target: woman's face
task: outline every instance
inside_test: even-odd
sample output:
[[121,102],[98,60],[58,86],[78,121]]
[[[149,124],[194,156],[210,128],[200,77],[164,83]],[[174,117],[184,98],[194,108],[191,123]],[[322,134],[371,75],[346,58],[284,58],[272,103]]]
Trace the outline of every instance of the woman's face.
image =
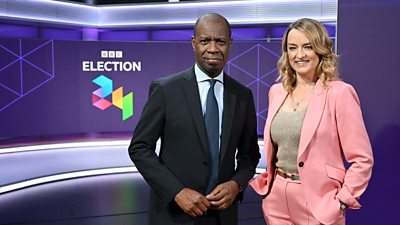
[[319,64],[319,59],[318,55],[314,51],[310,41],[303,32],[293,29],[289,31],[287,39],[287,49],[289,61],[292,68],[293,68],[297,75],[304,77],[314,78],[318,64]]

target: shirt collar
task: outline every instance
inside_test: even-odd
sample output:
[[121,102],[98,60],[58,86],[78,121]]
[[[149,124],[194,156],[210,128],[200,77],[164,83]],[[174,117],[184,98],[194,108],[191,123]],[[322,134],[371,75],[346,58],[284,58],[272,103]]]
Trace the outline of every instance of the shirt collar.
[[[195,65],[195,71],[196,79],[198,83],[201,82],[207,81],[211,79],[211,78],[198,67],[197,62]],[[221,71],[221,73],[217,76],[218,77],[212,78],[217,80],[223,84],[223,71]]]

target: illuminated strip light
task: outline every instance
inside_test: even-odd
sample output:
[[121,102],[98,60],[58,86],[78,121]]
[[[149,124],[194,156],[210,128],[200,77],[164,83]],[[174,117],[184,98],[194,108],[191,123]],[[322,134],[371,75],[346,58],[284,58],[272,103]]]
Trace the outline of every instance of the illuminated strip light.
[[266,171],[266,169],[264,168],[256,168],[256,174],[260,174]]
[[[188,2],[176,4],[152,4],[132,5],[110,6],[99,6],[98,18],[98,22],[97,26],[102,27],[135,26],[158,25],[193,25],[199,15],[210,11],[214,11],[224,15],[228,19],[231,24],[246,24],[251,23],[255,24],[266,23],[290,23],[302,17],[310,17],[318,20],[322,22],[332,22],[337,21],[337,1],[333,0],[324,1],[318,0],[276,0],[246,1],[238,1]],[[305,8],[297,13],[293,13],[290,8],[297,5]],[[287,13],[280,13],[284,8],[288,8]],[[170,16],[169,11],[173,11],[175,16]],[[234,12],[238,10],[242,10],[240,14]]]
[[65,2],[61,0],[62,1],[46,0],[25,0],[26,2],[39,3],[46,3],[51,4],[57,6],[73,6],[85,8],[89,7],[93,7],[94,6],[90,6],[83,3],[75,2]]
[[[0,10],[0,17],[16,18],[24,20],[37,21],[45,21],[51,23],[58,23],[76,25],[85,25],[92,26],[96,24],[96,19],[97,11],[96,7],[86,5],[82,3],[76,3],[59,1],[49,0],[27,0],[21,1],[9,0],[5,0],[4,9]],[[73,16],[66,17],[62,13],[70,14]]]
[[30,146],[16,147],[4,148],[0,149],[0,154],[11,153],[23,152],[32,151],[37,151],[55,149],[75,148],[88,147],[94,147],[115,146],[127,146],[130,144],[130,140],[117,140],[115,141],[102,141],[82,142],[60,143],[54,144],[34,145]]
[[124,173],[133,173],[138,171],[136,167],[118,167],[120,168],[115,168],[99,169],[82,171],[60,174],[43,177],[33,179],[13,184],[1,187],[0,188],[0,194],[13,191],[37,185],[70,179],[74,179],[79,178],[92,176],[105,175]]
[[[13,184],[0,187],[0,194],[13,191],[32,186],[52,182],[64,180],[91,176],[124,173],[138,172],[137,167],[121,167],[117,168],[112,168],[102,169],[88,170],[68,173],[60,174],[37,178]],[[75,148],[84,147],[95,147],[114,146],[129,145],[130,140],[120,140],[116,141],[107,141],[85,142],[66,143],[52,144],[17,147],[0,149],[0,154],[11,153],[23,152],[30,151],[37,151],[55,149]],[[259,174],[265,172],[265,168],[256,168],[256,173]],[[261,141],[257,141],[259,146],[263,146],[265,142]],[[160,146],[160,140],[158,140],[157,145]]]
[[[104,141],[98,141],[80,142],[62,143],[52,144],[36,145],[19,147],[1,148],[0,149],[0,154],[13,153],[32,151],[37,151],[55,149],[75,148],[88,147],[94,147],[115,146],[128,146],[130,143],[130,139],[128,140]],[[264,141],[258,141],[258,146],[262,146],[264,145]],[[160,138],[157,142],[157,146],[159,147],[160,143]]]
[[124,4],[116,5],[102,6],[98,6],[98,8],[115,9],[123,9],[125,10],[131,8],[158,8],[162,7],[167,8],[192,7],[197,7],[206,6],[207,8],[211,8],[219,6],[245,5],[252,5],[250,4],[259,5],[265,3],[279,5],[283,3],[303,3],[310,2],[321,3],[321,0],[236,0],[232,1],[208,1],[200,2],[202,1],[192,2],[183,2],[171,4],[172,3],[161,3],[139,4],[134,5]]
[[[183,21],[185,20],[177,20],[175,21],[155,21],[137,22],[135,21],[134,25],[132,22],[122,23],[105,23],[99,24],[99,27],[109,27],[138,26],[161,25],[177,25],[177,24],[185,26],[193,25],[193,20]],[[251,24],[255,24],[278,23],[290,23],[300,18],[298,17],[286,17],[284,18],[278,18],[272,19],[274,18],[262,19],[231,19],[229,20],[230,24],[240,25]],[[330,16],[324,16],[326,17],[321,16],[317,17],[313,16],[312,18],[317,20],[321,22],[329,22],[336,21],[336,17]]]
[[[316,0],[262,0],[218,1],[174,3],[122,5],[116,6],[90,6],[83,4],[49,0],[30,0],[22,1],[6,0],[6,8],[0,11],[0,17],[15,18],[36,21],[46,21],[52,23],[59,23],[77,25],[101,27],[135,26],[158,25],[193,25],[199,13],[206,12],[214,8],[218,12],[224,14],[232,24],[258,23],[291,22],[300,17],[312,17],[322,22],[337,21],[337,0],[330,0],[326,1]],[[271,7],[279,7],[283,5],[288,5],[289,13],[276,15],[260,14],[260,8]],[[291,6],[301,6],[307,4],[311,4],[312,8],[310,12],[301,12],[297,14],[290,11]],[[176,11],[183,10],[184,17],[178,13],[172,15],[167,13],[167,18],[160,18],[155,20],[153,15],[163,14],[163,11],[178,12]],[[237,7],[244,11],[239,16],[231,12],[232,6]],[[132,11],[136,11],[138,15],[150,15],[150,18],[140,17],[132,20]],[[125,18],[119,19],[114,16],[121,16]],[[322,16],[327,13],[330,16]],[[272,10],[270,11],[281,11],[283,10]],[[185,19],[193,17],[191,20]],[[38,10],[31,10],[33,8]]]
[[[33,179],[13,184],[0,187],[0,194],[7,193],[5,192],[10,192],[26,188],[47,183],[55,182],[64,180],[80,178],[94,176],[105,175],[125,173],[134,173],[138,172],[137,167],[118,167],[120,168],[115,168],[99,169],[82,171],[60,174],[43,177]],[[263,173],[266,170],[262,168],[257,168],[256,171],[257,174]]]

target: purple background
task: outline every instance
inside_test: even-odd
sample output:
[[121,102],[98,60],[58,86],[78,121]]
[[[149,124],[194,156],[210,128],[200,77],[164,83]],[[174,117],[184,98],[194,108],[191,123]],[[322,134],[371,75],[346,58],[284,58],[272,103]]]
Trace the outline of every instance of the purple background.
[[400,133],[400,78],[398,70],[400,58],[400,44],[399,40],[400,30],[400,1],[396,0],[349,0],[339,1],[338,30],[338,52],[341,56],[340,61],[342,78],[353,85],[356,89],[360,98],[365,121],[374,152],[375,164],[369,187],[361,199],[362,210],[348,210],[348,224],[361,225],[400,225],[399,208],[400,199],[399,194],[400,186],[398,170],[400,155],[399,147]]

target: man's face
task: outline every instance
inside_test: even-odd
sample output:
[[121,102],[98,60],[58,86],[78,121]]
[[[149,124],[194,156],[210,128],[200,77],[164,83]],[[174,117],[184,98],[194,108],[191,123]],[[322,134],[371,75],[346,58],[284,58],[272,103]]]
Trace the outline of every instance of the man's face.
[[195,54],[196,58],[196,62],[202,71],[212,78],[218,76],[223,69],[228,59],[230,49],[232,41],[230,36],[229,31],[227,26],[222,19],[218,20],[205,20],[200,21],[196,29],[195,34],[192,38],[192,44]]

